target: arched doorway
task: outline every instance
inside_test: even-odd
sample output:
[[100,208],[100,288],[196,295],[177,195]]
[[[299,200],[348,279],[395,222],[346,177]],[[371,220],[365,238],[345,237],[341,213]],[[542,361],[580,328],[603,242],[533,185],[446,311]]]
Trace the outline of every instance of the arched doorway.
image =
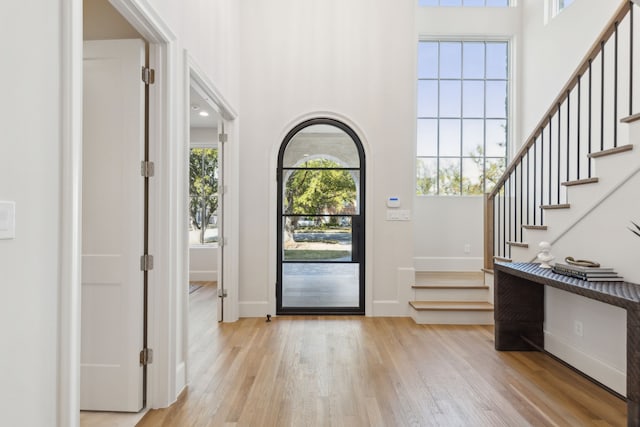
[[361,141],[353,130],[342,122],[327,118],[315,118],[299,124],[288,133],[281,146],[278,158],[278,187],[277,314],[364,314],[364,275],[365,221],[364,207],[365,157]]

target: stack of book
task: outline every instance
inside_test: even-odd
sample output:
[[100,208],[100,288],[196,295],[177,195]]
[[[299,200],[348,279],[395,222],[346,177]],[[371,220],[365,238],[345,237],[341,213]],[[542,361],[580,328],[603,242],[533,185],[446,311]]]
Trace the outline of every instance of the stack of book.
[[624,279],[616,273],[613,268],[605,267],[589,267],[572,265],[566,264],[556,263],[552,270],[556,273],[572,277],[591,282],[605,281],[610,282],[620,282]]

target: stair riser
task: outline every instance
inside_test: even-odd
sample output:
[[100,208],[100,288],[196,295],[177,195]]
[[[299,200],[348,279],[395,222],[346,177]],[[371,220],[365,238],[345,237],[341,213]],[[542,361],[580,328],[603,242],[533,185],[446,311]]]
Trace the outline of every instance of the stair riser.
[[484,302],[488,301],[489,295],[489,289],[414,289],[415,294],[413,299],[417,301],[484,301]]
[[420,311],[411,308],[411,316],[417,324],[436,324],[469,325],[493,325],[494,321],[493,317],[494,315],[493,311]]

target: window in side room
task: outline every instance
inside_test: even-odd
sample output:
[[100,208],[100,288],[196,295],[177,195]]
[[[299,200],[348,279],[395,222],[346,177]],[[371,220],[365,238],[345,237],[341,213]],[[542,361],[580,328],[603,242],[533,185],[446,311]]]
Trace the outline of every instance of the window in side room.
[[491,190],[504,171],[507,153],[509,120],[508,115],[509,74],[508,65],[508,41],[420,41],[418,47],[416,187],[417,195],[480,195]]
[[218,236],[217,219],[218,197],[218,150],[210,147],[190,148],[189,163],[190,167],[189,176],[189,242],[190,246],[217,244]]

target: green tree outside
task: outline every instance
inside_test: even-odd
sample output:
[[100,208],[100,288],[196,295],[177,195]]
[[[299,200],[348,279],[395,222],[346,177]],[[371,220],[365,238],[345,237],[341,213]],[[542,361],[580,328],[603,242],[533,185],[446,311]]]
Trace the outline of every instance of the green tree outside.
[[189,172],[190,201],[189,205],[190,221],[192,227],[200,231],[200,236],[199,240],[201,244],[205,244],[205,232],[214,214],[216,214],[218,206],[218,153],[217,149],[211,148],[192,148],[190,152],[189,165],[190,165]]

